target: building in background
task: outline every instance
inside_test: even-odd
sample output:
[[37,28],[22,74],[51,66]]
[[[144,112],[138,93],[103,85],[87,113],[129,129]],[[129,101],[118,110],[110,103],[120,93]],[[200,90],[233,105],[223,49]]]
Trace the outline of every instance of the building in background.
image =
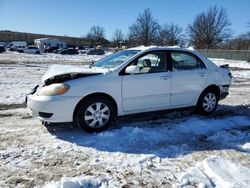
[[39,39],[35,39],[34,41],[34,45],[40,49],[42,49],[43,50],[51,47],[66,48],[67,46],[66,42],[59,40],[55,38],[41,38]]
[[0,41],[6,44],[7,44],[13,41],[26,41],[28,45],[30,45],[34,44],[34,40],[36,39],[47,38],[53,39],[55,38],[61,41],[64,41],[67,45],[69,47],[84,46],[91,45],[91,41],[84,38],[77,37],[59,36],[54,35],[36,34],[32,33],[16,32],[9,31],[3,30],[5,31],[0,31]]

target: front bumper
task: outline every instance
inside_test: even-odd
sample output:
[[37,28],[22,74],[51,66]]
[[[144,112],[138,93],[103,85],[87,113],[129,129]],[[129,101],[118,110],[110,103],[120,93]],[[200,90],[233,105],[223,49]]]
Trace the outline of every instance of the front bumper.
[[73,120],[73,116],[74,110],[77,104],[80,100],[80,99],[75,97],[57,96],[38,96],[35,94],[28,94],[27,97],[27,107],[30,113],[30,115],[43,121],[50,122],[72,122]]

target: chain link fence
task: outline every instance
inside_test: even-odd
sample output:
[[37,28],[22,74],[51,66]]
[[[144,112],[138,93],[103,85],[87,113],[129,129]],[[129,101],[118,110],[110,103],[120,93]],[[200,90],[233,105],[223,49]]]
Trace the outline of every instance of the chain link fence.
[[211,58],[220,58],[234,60],[238,60],[249,61],[250,59],[250,50],[196,50],[198,51],[206,56],[206,57]]

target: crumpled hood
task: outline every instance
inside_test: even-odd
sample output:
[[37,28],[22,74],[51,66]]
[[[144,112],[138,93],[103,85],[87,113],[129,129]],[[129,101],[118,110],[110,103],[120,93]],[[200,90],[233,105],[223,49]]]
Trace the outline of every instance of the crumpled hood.
[[42,82],[46,82],[44,81],[46,80],[53,77],[62,75],[67,74],[91,74],[99,74],[97,73],[105,74],[111,71],[108,69],[107,69],[96,67],[89,68],[89,66],[87,65],[83,66],[79,66],[63,65],[56,65],[57,64],[50,66],[50,67],[47,72],[46,72],[42,78]]

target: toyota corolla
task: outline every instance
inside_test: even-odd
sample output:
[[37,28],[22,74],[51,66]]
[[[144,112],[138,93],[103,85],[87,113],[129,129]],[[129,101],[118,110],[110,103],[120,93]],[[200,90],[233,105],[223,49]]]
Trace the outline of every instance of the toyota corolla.
[[33,116],[38,118],[45,122],[72,122],[78,125],[84,130],[90,132],[98,132],[107,129],[116,116],[153,111],[172,109],[187,107],[194,107],[199,114],[208,115],[215,111],[219,100],[225,98],[228,94],[229,87],[231,82],[231,74],[226,66],[219,67],[201,54],[192,50],[177,48],[153,47],[137,47],[121,51],[107,56],[95,63],[90,65],[81,67],[62,65],[53,65],[43,77],[42,80],[43,84],[35,88],[31,93],[27,95],[27,106]]

